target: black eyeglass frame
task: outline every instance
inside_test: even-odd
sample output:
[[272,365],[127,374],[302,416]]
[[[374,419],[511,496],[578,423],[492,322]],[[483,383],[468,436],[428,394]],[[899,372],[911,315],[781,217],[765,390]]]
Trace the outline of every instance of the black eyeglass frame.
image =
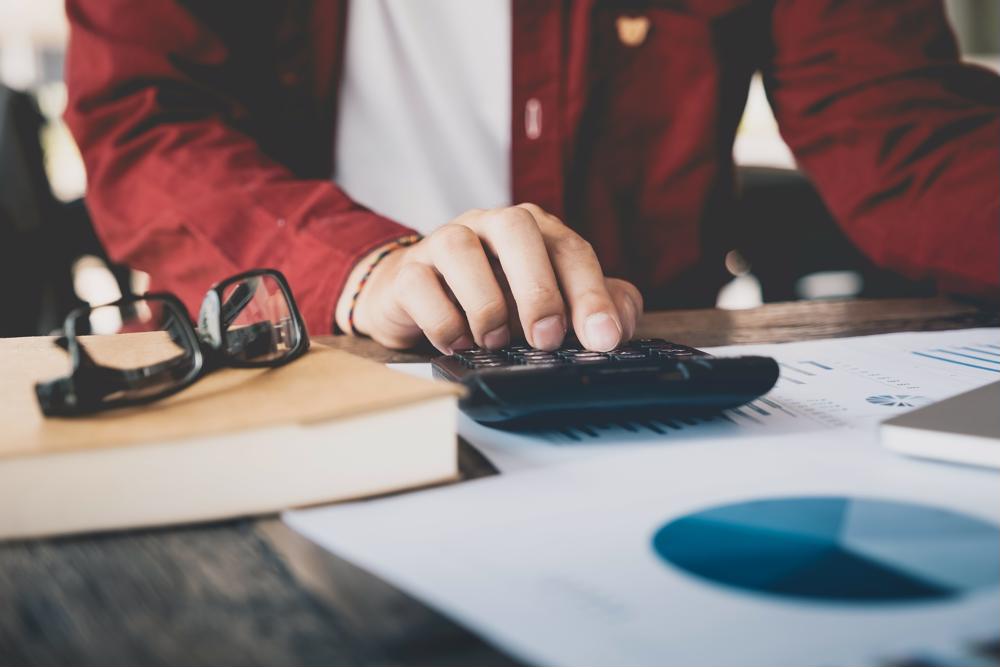
[[[35,385],[38,401],[43,413],[48,416],[75,416],[124,407],[143,405],[157,401],[184,390],[212,371],[222,367],[247,368],[278,367],[297,359],[308,351],[310,342],[304,321],[285,277],[276,269],[255,269],[234,275],[212,285],[203,299],[196,328],[181,301],[173,293],[161,292],[125,297],[109,304],[77,308],[66,317],[62,336],[54,342],[69,353],[72,369],[69,375]],[[149,395],[108,399],[107,395],[119,389],[139,389],[142,381],[157,378],[178,368],[180,360],[187,364],[188,354],[149,366],[127,369],[110,368],[96,363],[79,343],[76,322],[96,308],[117,307],[123,311],[131,304],[144,301],[160,302],[176,320],[183,345],[178,345],[191,354],[191,370],[180,379]],[[272,277],[278,285],[287,303],[290,323],[294,328],[296,343],[288,353],[273,359],[251,360],[237,358],[226,350],[228,327],[253,297],[253,291],[244,296],[234,292],[224,304],[222,295],[229,286],[258,277]],[[234,296],[243,299],[241,303],[233,303]]]

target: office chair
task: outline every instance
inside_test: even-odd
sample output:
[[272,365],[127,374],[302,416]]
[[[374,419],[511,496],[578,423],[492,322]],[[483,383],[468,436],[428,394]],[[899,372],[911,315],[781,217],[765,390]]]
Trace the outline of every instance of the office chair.
[[736,251],[747,269],[760,281],[763,302],[791,301],[809,296],[800,290],[803,278],[821,272],[850,272],[857,276],[860,287],[855,294],[845,295],[867,298],[897,298],[930,296],[936,293],[933,283],[911,281],[893,272],[879,268],[855,247],[830,214],[818,193],[806,176],[796,170],[742,165],[736,169],[736,195],[734,200],[722,193],[713,201],[717,208],[701,226],[702,255],[698,262],[673,279],[669,286],[646,296],[646,310],[714,307],[720,289],[734,277],[726,266],[729,253]]
[[802,278],[818,272],[844,271],[856,273],[862,283],[857,297],[878,298],[933,296],[935,289],[931,282],[917,282],[878,267],[853,244],[830,214],[821,198],[806,176],[795,170],[765,167],[739,167],[737,174],[738,186],[737,206],[727,231],[733,247],[742,255],[761,284],[763,300],[767,302],[794,300],[804,297],[797,288]]
[[128,268],[111,264],[94,232],[85,206],[82,201],[63,203],[54,198],[44,167],[44,158],[39,136],[45,121],[31,95],[0,86],[0,285],[4,290],[4,304],[0,312],[0,336],[19,336],[47,334],[61,327],[65,314],[83,302],[74,293],[72,269],[76,260],[85,255],[97,256],[110,267],[123,294],[128,294],[130,282]]

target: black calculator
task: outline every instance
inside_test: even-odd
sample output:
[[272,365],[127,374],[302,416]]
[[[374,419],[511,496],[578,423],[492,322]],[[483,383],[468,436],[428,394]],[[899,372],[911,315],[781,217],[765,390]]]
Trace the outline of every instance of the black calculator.
[[594,352],[571,342],[554,351],[541,351],[522,344],[495,350],[477,348],[438,357],[432,361],[434,376],[463,384],[467,391],[459,407],[475,421],[500,428],[546,428],[601,421],[663,416],[695,416],[711,414],[749,402],[768,392],[778,379],[779,367],[773,358],[757,356],[715,357],[697,349],[660,339],[633,340],[609,352]]

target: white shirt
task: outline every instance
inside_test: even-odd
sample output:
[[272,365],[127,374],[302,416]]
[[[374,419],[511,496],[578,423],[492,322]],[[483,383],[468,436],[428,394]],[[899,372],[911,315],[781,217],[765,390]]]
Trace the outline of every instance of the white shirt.
[[381,214],[426,233],[471,208],[487,208],[510,205],[511,68],[511,21],[509,0],[351,0],[349,7],[343,78],[341,82],[333,179],[355,200]]

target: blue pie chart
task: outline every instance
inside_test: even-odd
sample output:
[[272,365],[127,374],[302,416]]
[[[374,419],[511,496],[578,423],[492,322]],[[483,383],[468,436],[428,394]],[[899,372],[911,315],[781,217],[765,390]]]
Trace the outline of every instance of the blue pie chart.
[[974,517],[926,505],[865,498],[831,497],[790,497],[765,499],[715,507],[669,521],[655,532],[651,543],[656,554],[669,565],[715,584],[763,594],[821,601],[862,603],[931,601],[953,598],[1000,584],[1000,531],[996,525]]

